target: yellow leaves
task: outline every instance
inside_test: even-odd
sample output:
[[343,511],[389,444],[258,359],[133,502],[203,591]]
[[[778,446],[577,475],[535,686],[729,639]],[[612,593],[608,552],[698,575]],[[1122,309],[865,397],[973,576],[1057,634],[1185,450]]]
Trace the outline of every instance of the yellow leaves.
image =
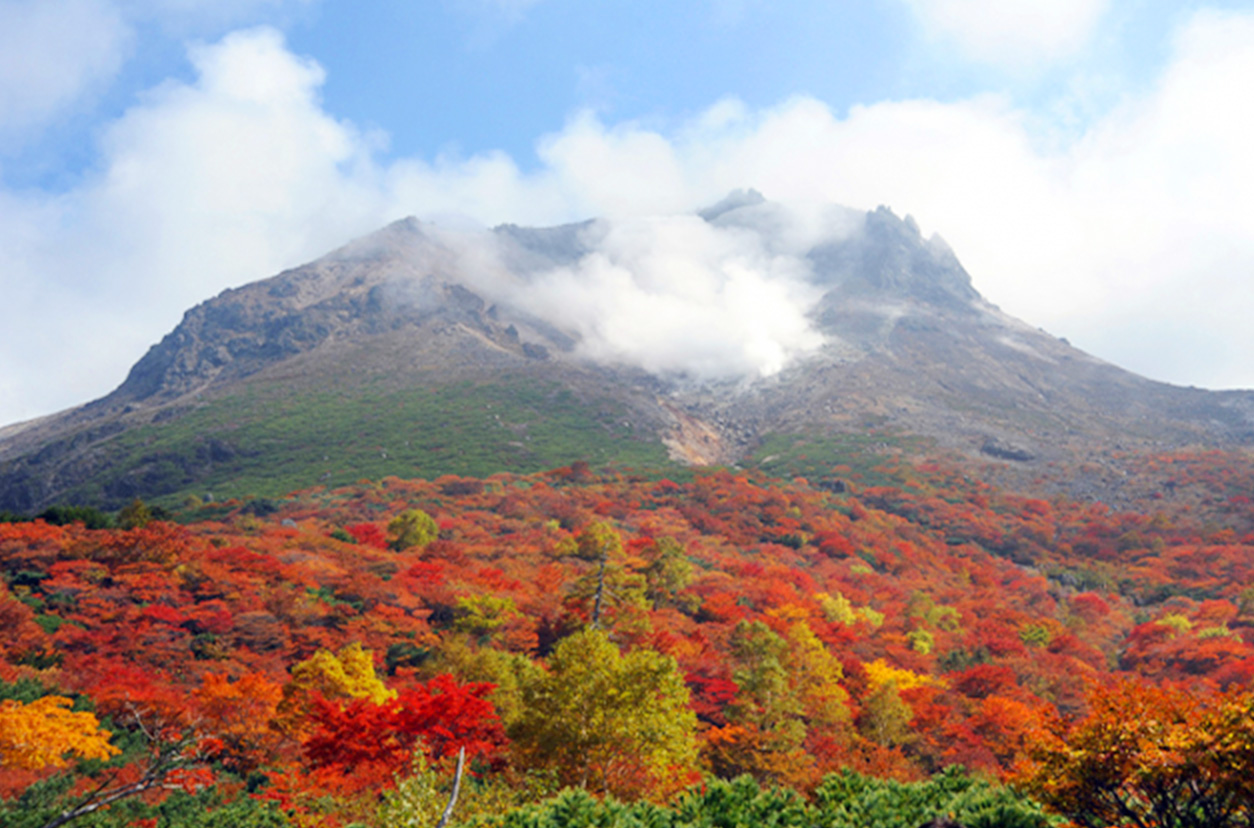
[[1173,637],[1189,632],[1193,626],[1193,622],[1184,615],[1175,613],[1169,613],[1158,619],[1154,623],[1161,626],[1167,627],[1173,631]]
[[283,700],[279,705],[276,723],[283,729],[298,729],[304,716],[310,694],[316,691],[327,699],[364,698],[375,704],[382,704],[395,697],[397,693],[388,689],[376,675],[371,652],[363,649],[359,643],[353,642],[336,653],[323,649],[293,667],[291,671],[292,679],[283,687]]
[[913,650],[921,654],[927,655],[931,652],[935,644],[935,639],[931,632],[925,629],[919,628],[907,633],[906,639]]
[[817,593],[815,597],[826,619],[832,623],[838,623],[848,626],[853,625],[857,619],[852,605],[840,592],[833,595],[826,593]]
[[110,732],[99,729],[99,721],[90,712],[71,712],[72,700],[61,696],[46,696],[24,705],[14,700],[0,701],[0,766],[35,770],[47,767],[65,767],[68,754],[85,759],[106,759],[120,751],[109,743]]
[[873,628],[879,628],[884,623],[884,615],[869,607],[855,608],[841,593],[837,592],[833,595],[828,593],[817,593],[815,598],[827,621],[851,626],[859,622],[865,623]]
[[885,614],[875,610],[868,606],[860,608],[857,612],[859,619],[867,624],[873,629],[877,629],[882,626],[885,620]]
[[807,621],[810,614],[808,610],[795,604],[790,603],[768,610],[766,614],[768,617],[780,620],[786,626],[791,626],[798,623],[803,623]]
[[413,547],[424,548],[437,538],[439,533],[438,525],[432,517],[420,509],[410,509],[396,516],[388,523],[388,531],[394,536],[390,544],[394,550],[401,551]]
[[372,654],[357,642],[353,642],[334,654],[327,650],[321,650],[292,669],[293,682],[320,691],[326,698],[365,698],[376,704],[382,704],[396,696],[395,692],[387,689],[375,673]]
[[843,672],[839,661],[805,623],[801,621],[788,629],[789,650],[785,658],[785,664],[792,686],[796,691],[810,725],[830,728],[849,723],[848,695],[840,684]]
[[928,686],[942,687],[946,686],[946,682],[942,679],[923,674],[917,674],[907,669],[891,667],[884,659],[878,659],[864,666],[870,686],[875,690],[890,684],[895,686],[897,690],[907,690]]
[[1228,628],[1226,624],[1206,627],[1201,629],[1197,632],[1196,637],[1199,641],[1215,638],[1219,638],[1230,637],[1238,641],[1243,640],[1238,632]]
[[622,552],[622,542],[618,533],[613,527],[606,523],[598,521],[592,523],[577,537],[577,555],[584,560],[596,562],[607,559]]

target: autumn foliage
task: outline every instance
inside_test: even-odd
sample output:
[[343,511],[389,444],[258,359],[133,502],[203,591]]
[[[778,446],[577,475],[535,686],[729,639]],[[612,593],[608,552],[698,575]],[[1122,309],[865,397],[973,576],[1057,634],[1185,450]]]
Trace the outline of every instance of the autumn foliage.
[[1254,816],[1254,696],[1247,691],[1204,696],[1171,687],[1155,687],[1130,679],[1092,691],[1089,714],[1074,721],[1050,714],[1036,732],[1020,779],[1040,799],[1085,826],[1134,825],[1144,828],[1220,828],[1249,825]]
[[[182,516],[187,522],[130,521],[126,530],[33,522],[0,524],[0,792],[11,797],[81,759],[111,768],[118,784],[155,777],[135,798],[156,803],[173,787],[276,800],[289,819],[328,824],[375,820],[380,791],[407,796],[423,779],[447,788],[451,757],[464,746],[473,766],[467,797],[537,796],[567,785],[628,800],[665,801],[702,776],[742,776],[811,794],[845,768],[909,782],[958,764],[993,779],[1029,779],[1037,795],[1084,824],[1108,824],[1112,808],[1147,808],[1146,824],[1167,824],[1128,779],[1170,786],[1209,772],[1206,798],[1185,808],[1191,813],[1246,794],[1232,768],[1245,760],[1241,712],[1254,677],[1254,505],[1234,493],[1254,479],[1239,457],[1193,455],[1145,459],[1129,489],[1158,487],[1148,509],[1118,511],[1093,502],[1026,497],[998,490],[942,463],[885,465],[871,487],[835,469],[832,479],[783,481],[728,471],[701,472],[682,482],[581,469],[471,481],[387,480],[343,490],[300,492],[263,517],[243,503],[207,504]],[[1080,753],[1103,756],[1103,738],[1131,748],[1105,779]],[[1111,731],[1120,709],[1136,709],[1123,730]]]
[[36,770],[48,767],[65,767],[68,757],[106,759],[119,751],[107,741],[111,733],[101,729],[95,716],[88,712],[71,712],[71,699],[50,694],[24,705],[8,699],[0,702],[0,767]]

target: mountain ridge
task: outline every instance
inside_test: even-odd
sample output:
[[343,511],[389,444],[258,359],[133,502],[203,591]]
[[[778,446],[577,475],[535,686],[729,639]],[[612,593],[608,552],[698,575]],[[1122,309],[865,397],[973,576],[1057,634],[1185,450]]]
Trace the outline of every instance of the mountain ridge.
[[[250,445],[231,424],[230,401],[247,392],[264,398],[279,431],[285,402],[339,394],[345,432],[321,431],[317,440],[333,446],[385,405],[423,407],[449,388],[494,389],[497,402],[466,402],[510,423],[508,387],[548,389],[574,419],[565,428],[581,435],[569,448],[599,461],[663,456],[682,464],[746,463],[771,435],[821,436],[866,431],[923,437],[937,448],[988,463],[1023,485],[1050,464],[1074,465],[1091,455],[1189,446],[1244,447],[1254,444],[1254,393],[1177,388],[1132,375],[1002,312],[981,297],[954,252],[936,236],[926,240],[910,217],[900,218],[885,206],[866,213],[832,207],[808,222],[750,191],[736,194],[692,218],[624,233],[603,219],[541,229],[504,225],[482,233],[457,234],[407,217],[301,267],[220,294],[188,310],[180,324],[140,358],[118,390],[88,405],[0,431],[0,508],[31,512],[70,495],[114,506],[132,496],[156,497],[189,490],[251,457],[264,464],[267,448]],[[589,318],[598,305],[540,306],[531,297],[555,284],[615,284],[636,260],[624,258],[622,236],[655,257],[662,242],[684,251],[697,237],[724,256],[715,265],[730,270],[752,264],[806,273],[795,289],[808,297],[804,318],[816,337],[766,338],[762,352],[786,354],[780,370],[710,375],[655,368],[605,333],[619,318]],[[537,399],[532,417],[480,438],[528,459],[497,470],[524,471],[586,457],[537,453],[529,447],[547,404]],[[191,415],[217,409],[220,423],[188,437],[174,453],[144,460],[143,445],[116,448],[142,430],[151,446]],[[439,430],[437,421],[427,414],[401,425],[406,447]],[[338,479],[339,471],[293,472],[287,483]],[[439,463],[429,459],[389,473],[439,475]],[[680,295],[672,284],[645,284],[640,293],[650,299]],[[179,473],[151,474],[154,463],[184,467]],[[309,438],[295,428],[287,452]]]

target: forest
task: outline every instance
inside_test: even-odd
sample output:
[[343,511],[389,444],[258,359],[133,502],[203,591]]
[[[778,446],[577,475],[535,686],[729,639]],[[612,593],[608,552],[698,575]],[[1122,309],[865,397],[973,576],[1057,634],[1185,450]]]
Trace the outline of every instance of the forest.
[[948,818],[966,826],[1242,826],[1254,819],[1254,464],[1241,455],[1210,452],[1144,457],[1132,473],[1139,506],[1119,512],[1100,502],[1034,498],[997,489],[945,461],[887,460],[869,476],[838,466],[808,480],[718,468],[671,478],[579,463],[537,474],[369,482],[260,500],[186,503],[166,513],[137,501],[113,516],[69,508],[0,525],[0,826],[211,826],[913,826]]

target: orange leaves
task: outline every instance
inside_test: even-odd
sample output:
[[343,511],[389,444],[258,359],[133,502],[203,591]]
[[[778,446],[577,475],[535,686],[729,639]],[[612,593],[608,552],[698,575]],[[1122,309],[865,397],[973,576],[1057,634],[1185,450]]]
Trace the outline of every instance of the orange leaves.
[[58,544],[63,542],[67,532],[65,528],[48,524],[41,520],[29,522],[0,523],[0,549],[11,546],[12,548],[42,546],[48,544]]
[[259,674],[249,673],[232,682],[225,675],[208,674],[195,695],[196,705],[202,718],[201,728],[217,740],[213,753],[224,758],[227,764],[238,770],[247,771],[273,757],[281,742],[281,735],[270,726],[283,695],[282,686]]
[[818,778],[814,759],[799,747],[784,751],[778,750],[771,735],[753,724],[725,726],[708,731],[705,737],[705,753],[715,774],[722,778],[732,778],[747,773],[758,780],[802,789],[811,788]]
[[[1096,687],[1089,696],[1090,714],[1072,722],[1048,715],[1032,735],[1032,761],[1022,768],[1019,780],[1042,801],[1083,824],[1123,824],[1127,819],[1138,825],[1173,826],[1205,824],[1211,828],[1248,824],[1254,793],[1254,696],[1233,693],[1205,698],[1177,689],[1151,686],[1127,679],[1110,687]],[[1199,823],[1194,815],[1205,815]]]
[[98,720],[90,712],[71,712],[72,700],[61,696],[46,696],[26,704],[11,700],[0,701],[0,766],[35,770],[47,767],[65,767],[68,755],[80,758],[107,759],[119,751],[109,743],[110,732],[100,729]]
[[[666,653],[693,692],[689,704],[710,734],[703,748],[719,767],[789,780],[845,762],[896,773],[957,760],[1002,774],[1023,751],[1026,711],[1044,698],[1064,709],[1079,709],[1086,679],[1119,670],[1164,679],[1243,684],[1254,675],[1254,587],[1250,506],[1224,495],[1235,534],[1180,509],[1163,518],[1059,499],[1045,502],[999,492],[934,465],[893,472],[894,488],[829,487],[755,477],[754,473],[700,472],[682,483],[591,473],[409,481],[303,495],[274,516],[246,521],[214,509],[220,521],[123,531],[27,524],[0,525],[0,678],[31,678],[98,695],[99,710],[135,732],[155,722],[238,768],[298,763],[298,737],[310,735],[313,691],[339,705],[393,709],[386,684],[454,669],[462,679],[491,678],[511,726],[526,714],[522,685],[598,605],[623,659],[642,649]],[[384,527],[399,513],[420,507],[440,516],[440,538],[422,550],[386,551]],[[647,779],[669,778],[666,761],[649,765],[608,752],[612,763],[589,772],[633,792]],[[1212,458],[1189,465],[1195,478],[1235,484]],[[382,751],[400,726],[389,713],[373,726]],[[535,750],[513,754],[520,773],[542,764]],[[734,632],[741,622],[762,627],[757,644]],[[267,727],[280,707],[287,728],[280,737]],[[408,743],[379,767],[404,766]],[[355,545],[327,537],[344,526]],[[300,531],[280,527],[283,516],[298,518]],[[275,692],[291,678],[286,705]]]

